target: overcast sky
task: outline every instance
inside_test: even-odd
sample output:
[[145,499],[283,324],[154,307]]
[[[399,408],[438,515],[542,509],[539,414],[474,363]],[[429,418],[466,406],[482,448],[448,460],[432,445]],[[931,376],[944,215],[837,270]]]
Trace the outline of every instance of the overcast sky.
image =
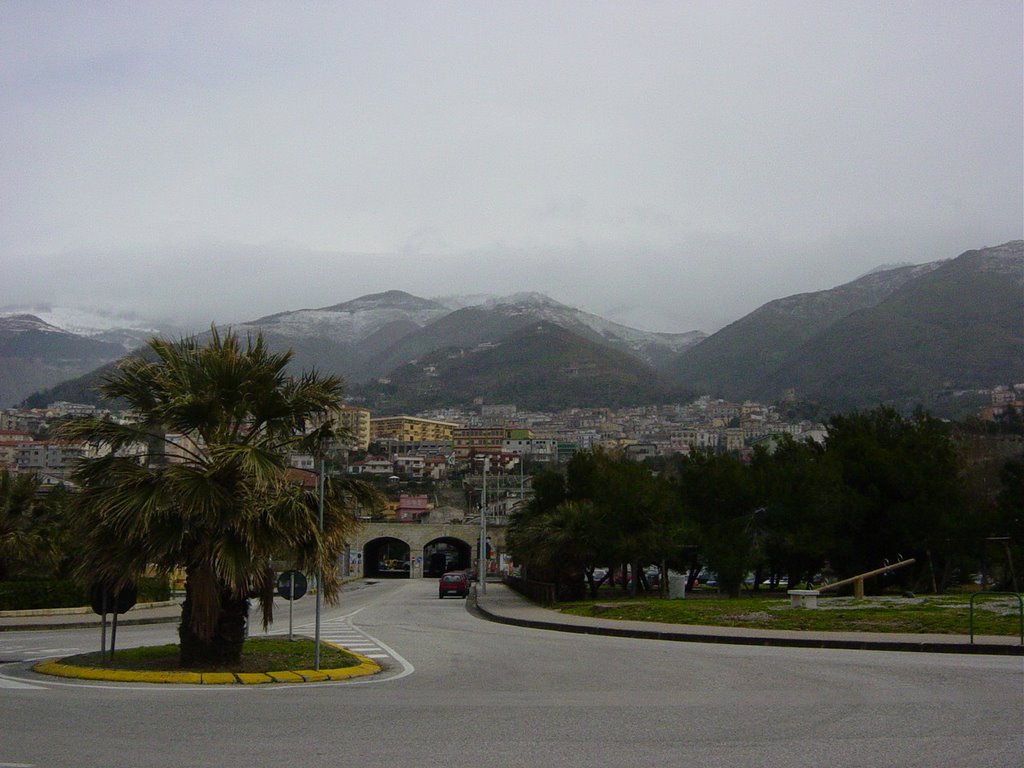
[[564,302],[650,331],[714,330],[776,297],[839,285],[883,263],[930,261],[1022,237],[1024,210],[1022,1],[856,1],[485,2],[56,2],[2,0],[0,18],[0,306],[50,303],[120,309],[199,322],[236,322],[287,309],[324,306],[394,287],[422,296],[538,290]]

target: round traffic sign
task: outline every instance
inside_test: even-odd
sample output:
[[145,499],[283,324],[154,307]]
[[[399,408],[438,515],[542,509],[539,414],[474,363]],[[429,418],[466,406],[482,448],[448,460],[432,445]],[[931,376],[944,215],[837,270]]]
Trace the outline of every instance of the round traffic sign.
[[304,574],[296,570],[283,572],[278,576],[277,583],[277,590],[279,595],[289,600],[296,600],[302,597],[307,591],[307,580]]
[[135,605],[137,598],[137,590],[135,584],[130,584],[115,592],[109,584],[95,583],[90,590],[90,604],[93,611],[100,616],[106,613],[121,614],[125,613]]

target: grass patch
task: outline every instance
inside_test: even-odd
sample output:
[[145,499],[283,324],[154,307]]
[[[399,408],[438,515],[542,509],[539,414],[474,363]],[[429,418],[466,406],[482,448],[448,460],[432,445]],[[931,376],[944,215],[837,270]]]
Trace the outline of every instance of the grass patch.
[[[114,670],[137,671],[251,672],[276,672],[312,669],[314,665],[315,645],[312,640],[301,638],[293,640],[270,638],[250,638],[245,641],[240,664],[228,666],[198,666],[184,668],[178,665],[179,648],[177,644],[120,649],[116,650],[113,659],[103,665],[99,651],[61,659],[62,663],[86,667],[103,667]],[[352,653],[321,643],[320,669],[339,669],[358,665],[360,661]]]
[[[863,601],[842,597],[820,597],[817,609],[791,609],[788,597],[694,598],[666,600],[651,597],[592,600],[560,604],[558,609],[567,614],[625,620],[653,621],[661,623],[791,630],[880,632],[965,635],[970,632],[969,597],[957,595],[906,598],[894,597],[869,598]],[[976,601],[974,609],[974,630],[976,634],[1020,636],[1020,615],[1017,599],[1010,597],[992,597]]]

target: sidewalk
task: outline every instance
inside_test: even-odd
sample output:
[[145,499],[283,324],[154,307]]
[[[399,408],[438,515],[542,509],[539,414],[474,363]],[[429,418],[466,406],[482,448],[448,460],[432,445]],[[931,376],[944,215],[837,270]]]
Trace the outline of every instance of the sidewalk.
[[670,641],[796,647],[976,654],[1015,655],[1024,656],[1024,649],[1018,636],[975,636],[973,645],[968,635],[799,631],[668,624],[653,622],[630,621],[568,615],[538,606],[502,584],[488,582],[485,594],[478,594],[475,587],[469,598],[472,607],[489,620],[512,625],[567,632]]
[[[75,608],[10,611],[0,611],[0,632],[62,629],[99,628],[103,619],[88,607]],[[181,615],[181,600],[172,600],[167,602],[138,604],[126,613],[118,616],[118,626],[178,622]],[[107,614],[108,625],[113,621],[113,615]]]

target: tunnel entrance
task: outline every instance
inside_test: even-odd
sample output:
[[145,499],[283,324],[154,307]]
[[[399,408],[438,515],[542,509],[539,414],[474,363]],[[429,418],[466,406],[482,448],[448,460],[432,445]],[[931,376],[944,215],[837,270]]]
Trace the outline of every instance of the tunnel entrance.
[[470,570],[472,566],[472,550],[470,545],[459,539],[451,537],[442,537],[429,542],[424,546],[423,555],[423,577],[438,577],[447,571]]
[[364,576],[382,578],[410,578],[410,548],[408,544],[396,538],[385,537],[372,540],[365,545],[363,558],[364,568]]

